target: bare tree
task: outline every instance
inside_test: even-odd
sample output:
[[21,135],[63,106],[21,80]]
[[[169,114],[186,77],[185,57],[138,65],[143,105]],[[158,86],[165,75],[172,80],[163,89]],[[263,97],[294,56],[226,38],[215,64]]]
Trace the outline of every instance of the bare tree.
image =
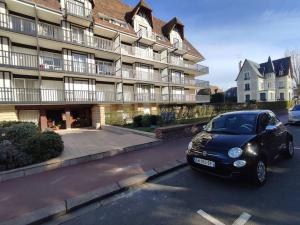
[[300,49],[295,49],[293,50],[287,50],[285,54],[287,56],[291,57],[291,61],[292,65],[291,66],[294,79],[297,89],[297,95],[300,96]]

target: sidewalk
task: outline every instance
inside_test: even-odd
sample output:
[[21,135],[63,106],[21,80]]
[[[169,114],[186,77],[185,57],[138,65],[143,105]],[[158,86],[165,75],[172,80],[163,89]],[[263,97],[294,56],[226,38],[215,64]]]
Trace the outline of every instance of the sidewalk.
[[75,166],[68,167],[7,181],[0,184],[0,223],[7,220],[18,217],[29,212],[56,204],[65,199],[74,197],[99,188],[107,186],[113,183],[132,176],[143,173],[153,168],[162,166],[171,161],[185,157],[185,150],[190,138],[162,143],[164,144],[135,152],[130,152],[112,157]]

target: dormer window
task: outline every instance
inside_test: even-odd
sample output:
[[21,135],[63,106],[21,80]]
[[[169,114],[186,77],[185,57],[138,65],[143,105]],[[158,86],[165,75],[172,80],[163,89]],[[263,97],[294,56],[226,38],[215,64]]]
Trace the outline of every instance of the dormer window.
[[143,18],[146,19],[147,19],[147,14],[146,16],[145,12],[141,11],[139,11],[138,15]]

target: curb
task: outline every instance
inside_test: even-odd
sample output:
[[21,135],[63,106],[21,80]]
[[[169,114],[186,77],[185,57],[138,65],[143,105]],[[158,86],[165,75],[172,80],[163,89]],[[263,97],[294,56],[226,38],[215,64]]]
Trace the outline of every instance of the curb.
[[183,167],[187,165],[186,158],[167,163],[164,167],[154,168],[144,173],[133,176],[122,180],[106,187],[97,189],[92,191],[73,198],[67,199],[55,205],[34,211],[26,214],[20,217],[6,221],[0,223],[0,225],[36,225],[41,224],[78,209],[100,200],[110,197],[116,194],[127,190],[131,188],[145,183],[167,173]]
[[157,146],[163,142],[160,140],[156,140],[154,141],[142,144],[130,146],[124,148],[118,149],[113,149],[105,152],[93,154],[71,159],[64,160],[56,159],[50,160],[47,162],[37,164],[11,170],[7,171],[0,172],[0,183],[10,180],[31,175],[49,171],[70,166],[72,166],[89,162],[110,157],[121,154],[133,151],[141,150],[147,148]]
[[116,130],[119,130],[135,134],[141,135],[147,137],[154,138],[155,140],[156,136],[155,133],[153,133],[142,131],[132,129],[128,128],[115,126],[110,125],[106,125],[102,127],[102,130],[105,130],[111,132],[116,132]]

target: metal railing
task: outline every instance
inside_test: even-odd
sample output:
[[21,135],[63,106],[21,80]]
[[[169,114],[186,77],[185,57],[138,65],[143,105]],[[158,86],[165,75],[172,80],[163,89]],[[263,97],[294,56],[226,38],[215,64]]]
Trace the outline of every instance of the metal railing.
[[22,33],[30,35],[36,35],[36,25],[35,21],[30,19],[24,18],[18,16],[1,13],[0,14],[0,27],[6,29],[11,30],[15,32]]
[[209,103],[210,101],[210,95],[197,95],[196,97],[196,101],[199,103]]
[[93,48],[100,50],[113,51],[113,48],[114,44],[112,40],[110,40],[96,36],[89,36],[85,34],[79,35],[77,35],[70,30],[66,30],[54,25],[49,24],[45,23],[39,23],[38,26],[38,35],[41,37],[49,38],[50,39],[57,40],[69,43],[71,43]]
[[66,12],[67,14],[74,15],[80,17],[86,18],[90,20],[92,19],[92,10],[85,7],[84,7],[83,3],[82,5],[79,5],[79,2],[77,3],[69,1],[66,2],[66,8],[65,6]]
[[38,89],[16,88],[0,88],[0,102],[11,103],[34,103],[65,102],[88,102],[86,103],[93,102],[115,102],[115,92],[99,91],[75,90],[48,89]]
[[8,51],[0,51],[0,65],[5,65],[11,67],[27,68],[34,69],[32,68],[37,68],[38,63],[37,62],[37,55],[28,54],[24,53]]
[[162,62],[163,62],[162,57],[161,59],[161,54],[154,52],[149,52],[142,50],[137,47],[130,46],[122,44],[121,47],[121,53],[125,55],[128,55],[140,58]]
[[183,51],[187,52],[189,49],[187,45],[182,42],[177,41],[177,42],[173,44],[173,47],[181,51]]
[[205,81],[196,79],[195,81],[195,85],[200,88],[203,89],[209,88],[210,84],[209,86],[209,81]]
[[155,102],[157,101],[157,97],[155,93],[139,93],[135,95],[135,101],[138,102]]
[[130,68],[122,68],[122,74],[123,78],[128,79],[134,79],[138,80],[147,81],[162,82],[162,78],[161,74],[155,71],[151,72],[142,71],[138,71]]
[[140,38],[145,38],[149,39],[153,41],[156,41],[156,37],[155,33],[149,31],[144,29],[140,29],[137,33],[137,36]]

